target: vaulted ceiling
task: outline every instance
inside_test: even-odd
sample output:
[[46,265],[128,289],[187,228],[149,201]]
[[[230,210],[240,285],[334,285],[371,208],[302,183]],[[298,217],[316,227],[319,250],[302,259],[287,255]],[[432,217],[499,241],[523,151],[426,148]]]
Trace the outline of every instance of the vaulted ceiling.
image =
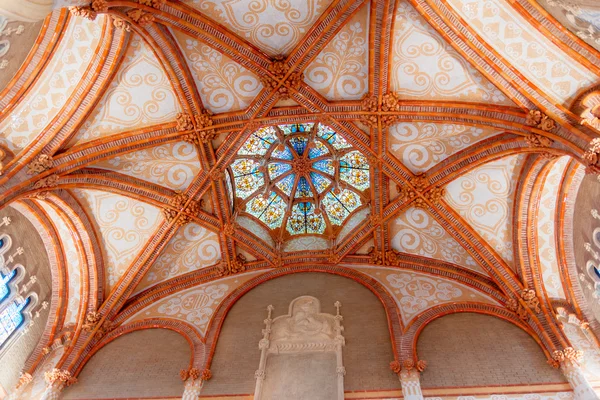
[[[378,288],[398,315],[396,333],[411,332],[429,312],[473,310],[510,318],[538,337],[547,352],[566,345],[552,316],[554,304],[568,305],[575,313],[583,307],[569,275],[572,258],[568,242],[574,193],[586,169],[598,167],[588,144],[598,136],[592,111],[600,85],[600,53],[553,20],[534,0],[307,0],[303,2],[206,0],[180,1],[149,0],[125,1],[94,0],[90,6],[57,11],[48,17],[26,62],[0,96],[0,146],[4,153],[1,204],[21,203],[43,223],[47,236],[60,250],[64,304],[55,317],[55,333],[71,329],[76,345],[60,362],[76,372],[110,330],[114,336],[146,324],[182,324],[198,342],[213,343],[226,299],[278,274],[314,270],[342,274]],[[537,312],[522,294],[525,288],[534,290],[543,311]],[[92,324],[83,329],[86,315],[97,311]],[[351,196],[354,206],[339,198]]]

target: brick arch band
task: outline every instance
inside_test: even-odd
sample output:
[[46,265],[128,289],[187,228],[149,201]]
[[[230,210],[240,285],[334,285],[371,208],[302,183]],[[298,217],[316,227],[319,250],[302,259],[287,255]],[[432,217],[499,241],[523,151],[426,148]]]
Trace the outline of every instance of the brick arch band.
[[312,272],[333,274],[351,279],[369,289],[381,302],[386,314],[394,356],[398,359],[403,327],[400,317],[400,312],[394,299],[384,287],[374,279],[358,271],[341,266],[321,265],[316,266],[301,266],[287,267],[269,271],[246,282],[231,293],[219,306],[212,318],[206,336],[206,345],[205,368],[209,368],[212,361],[222,326],[231,307],[244,295],[262,283],[284,276],[297,273],[307,273]]
[[89,360],[101,349],[116,339],[124,335],[137,331],[149,329],[167,329],[175,332],[181,335],[189,344],[191,353],[190,358],[189,367],[201,368],[204,362],[205,350],[205,346],[201,338],[197,333],[195,328],[189,324],[183,321],[166,318],[150,318],[133,322],[118,327],[109,333],[93,346],[93,348],[86,354],[84,358],[79,359],[71,368],[74,377],[78,376]]

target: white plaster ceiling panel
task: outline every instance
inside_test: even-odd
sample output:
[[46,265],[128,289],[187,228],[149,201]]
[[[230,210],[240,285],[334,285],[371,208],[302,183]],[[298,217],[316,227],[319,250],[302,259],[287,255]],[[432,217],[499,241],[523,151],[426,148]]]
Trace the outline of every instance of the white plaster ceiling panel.
[[240,216],[236,218],[236,222],[242,227],[248,230],[261,239],[271,247],[275,247],[275,243],[268,230],[254,220],[248,217],[244,216]]
[[180,228],[174,237],[170,239],[166,247],[161,253],[158,259],[153,264],[136,289],[137,293],[147,288],[186,273],[213,265],[221,258],[221,251],[217,234],[195,223],[189,223]]
[[544,181],[537,215],[537,234],[538,256],[539,261],[542,272],[542,277],[545,289],[550,298],[565,298],[565,295],[562,284],[559,271],[556,251],[555,222],[558,197],[558,191],[566,168],[570,160],[566,155],[554,161],[554,162]]
[[191,72],[204,106],[213,113],[218,113],[241,110],[246,108],[264,87],[257,76],[238,63],[207,45],[179,31],[173,30],[172,32],[177,41]]
[[168,77],[161,64],[151,49],[138,34],[133,34],[130,41],[123,60],[112,82],[98,104],[71,141],[70,145],[78,144],[126,131],[167,122],[174,121],[177,114],[181,109]]
[[368,66],[369,4],[360,9],[343,27],[333,39],[309,65],[304,72],[304,80],[318,92],[329,100],[338,100],[361,99],[368,91]]
[[164,219],[159,209],[142,202],[123,196],[101,191],[82,189],[74,189],[73,193],[79,201],[93,221],[97,233],[99,237],[103,254],[106,288],[107,294],[111,291],[119,279],[131,264]]
[[327,250],[330,246],[328,240],[322,237],[312,236],[301,236],[290,239],[286,242],[284,246],[284,252],[311,251]]
[[457,282],[440,277],[416,272],[383,267],[359,267],[355,269],[372,277],[382,284],[394,298],[401,311],[402,320],[405,326],[418,315],[430,308],[448,303],[463,302],[477,302],[498,305],[495,300],[475,289]]
[[201,166],[196,146],[183,142],[167,143],[154,147],[125,154],[90,165],[92,167],[110,170],[176,190],[185,190],[191,183],[193,179],[201,170]]
[[463,247],[447,233],[441,225],[425,210],[414,207],[410,207],[389,225],[390,241],[392,248],[398,251],[442,260],[467,268],[485,275],[486,273],[475,261]]
[[358,211],[353,214],[343,226],[338,234],[337,239],[338,244],[355,228],[362,223],[365,219],[371,212],[371,208],[365,208]]
[[36,201],[45,211],[55,227],[61,242],[65,258],[67,277],[67,299],[67,307],[64,321],[64,325],[73,324],[77,324],[78,313],[81,301],[81,255],[78,250],[72,233],[63,218],[51,205],[44,201]]
[[272,56],[281,55],[288,55],[294,47],[305,35],[329,5],[332,0],[315,0],[293,1],[265,0],[185,0],[185,2],[219,23],[268,54]]
[[223,300],[232,292],[240,286],[252,278],[264,272],[265,271],[254,271],[224,278],[201,285],[196,286],[171,295],[154,302],[147,307],[139,311],[123,323],[129,323],[149,318],[164,318],[180,320],[194,326],[200,335],[204,338],[213,314]]
[[482,140],[500,133],[495,129],[447,123],[403,122],[389,127],[389,149],[393,155],[415,174],[426,171],[450,156]]
[[521,155],[514,155],[490,162],[474,169],[461,176],[447,185],[444,200],[460,214],[478,234],[482,236],[510,266],[514,266],[512,231],[512,219],[515,190],[525,156]]
[[479,35],[515,68],[529,80],[550,95],[559,103],[564,103],[577,94],[580,89],[588,87],[600,81],[599,77],[589,71],[576,61],[572,59],[536,29],[512,7],[507,0],[448,0],[451,6],[470,26]]
[[100,15],[94,22],[81,18],[71,18],[65,33],[40,77],[7,118],[0,122],[0,144],[6,145],[11,151],[18,152],[32,142],[53,119],[59,112],[73,93],[81,78],[92,61],[100,40],[104,18]]
[[402,99],[435,100],[454,100],[472,102],[481,102],[508,105],[515,105],[504,94],[475,69],[446,42],[406,0],[399,0],[395,16],[391,53],[391,89],[399,94]]

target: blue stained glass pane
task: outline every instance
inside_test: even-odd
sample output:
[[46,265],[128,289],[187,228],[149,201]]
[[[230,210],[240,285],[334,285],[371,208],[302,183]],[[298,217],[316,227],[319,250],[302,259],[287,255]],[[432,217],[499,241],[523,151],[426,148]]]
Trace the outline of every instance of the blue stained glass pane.
[[293,158],[292,152],[290,150],[286,145],[281,151],[279,148],[275,148],[271,154],[271,158],[281,159],[286,160],[292,160]]
[[288,196],[290,196],[295,178],[295,174],[291,174],[276,183],[276,186],[284,193]]
[[316,140],[314,142],[313,141],[314,145],[309,151],[309,158],[312,159],[319,157],[320,157],[329,153],[329,149],[320,141]]
[[269,176],[272,180],[285,173],[286,172],[291,170],[291,166],[288,164],[276,162],[274,163],[270,163],[268,166]]
[[0,303],[8,297],[10,293],[9,284],[10,281],[16,276],[17,270],[15,269],[5,276],[0,273]]
[[312,129],[314,125],[313,123],[307,123],[305,124],[291,124],[279,125],[279,128],[283,131],[285,135],[302,132],[310,132]]
[[328,179],[319,174],[312,172],[311,171],[310,176],[313,185],[319,194],[323,192],[331,183],[332,182]]
[[295,198],[312,197],[313,195],[308,182],[305,177],[300,177],[296,191],[295,196]]
[[0,239],[0,248],[4,247],[5,242],[4,239]]
[[594,267],[594,272],[599,280],[600,278],[600,272],[594,265],[593,269]]
[[293,137],[289,142],[299,156],[303,155],[308,143],[308,138],[304,137]]
[[0,346],[2,346],[7,340],[19,327],[23,323],[24,319],[22,311],[30,303],[30,298],[26,298],[23,302],[14,301],[5,308],[0,314]]
[[332,176],[333,176],[335,171],[332,160],[328,159],[327,160],[323,160],[313,163],[313,168],[317,170],[321,171]]
[[327,126],[320,124],[317,135],[332,145],[337,149],[342,149],[351,147],[351,145],[347,143],[345,139],[338,134],[331,128]]

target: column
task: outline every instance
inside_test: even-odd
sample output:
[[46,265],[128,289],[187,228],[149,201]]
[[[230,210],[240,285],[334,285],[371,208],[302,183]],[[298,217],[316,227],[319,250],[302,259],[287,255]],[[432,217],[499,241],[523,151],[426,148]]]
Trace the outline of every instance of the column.
[[27,386],[33,379],[32,375],[28,373],[23,373],[25,374],[22,374],[14,390],[7,396],[5,400],[15,400],[19,399],[24,390]]
[[408,370],[403,368],[399,375],[402,389],[403,396],[404,400],[423,400],[423,396],[420,385],[420,373],[416,369],[412,369]]
[[574,392],[574,400],[600,400],[600,399],[585,376],[580,365],[583,355],[583,351],[575,351],[573,348],[569,347],[561,351],[555,351],[553,354],[553,360],[559,365],[561,370],[572,388]]
[[54,369],[45,373],[45,377],[47,384],[46,388],[44,392],[40,398],[40,400],[58,400],[61,398],[61,394],[64,388],[76,383],[76,379],[72,377],[70,371],[66,370],[60,370],[54,367]]
[[200,373],[199,369],[192,367],[187,370],[184,369],[180,371],[180,375],[184,383],[184,392],[182,396],[182,400],[198,400],[205,381],[209,380],[212,376],[210,369],[205,369]]

